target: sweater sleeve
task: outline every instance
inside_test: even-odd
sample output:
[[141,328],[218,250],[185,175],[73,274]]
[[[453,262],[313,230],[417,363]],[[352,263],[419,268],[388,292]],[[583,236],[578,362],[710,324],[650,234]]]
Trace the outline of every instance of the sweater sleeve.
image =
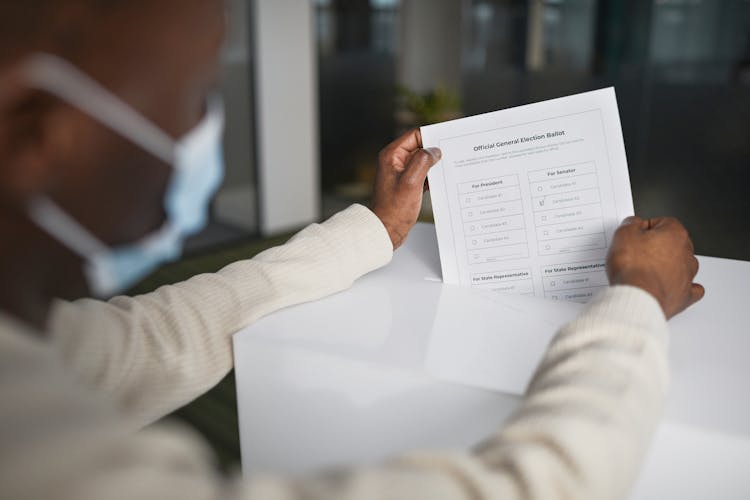
[[593,500],[626,498],[637,473],[661,413],[669,376],[666,354],[668,331],[663,313],[656,300],[644,291],[631,287],[611,287],[596,299],[581,316],[561,330],[551,344],[518,410],[500,430],[472,453],[426,453],[412,454],[389,463],[383,467],[349,472],[340,472],[308,480],[286,481],[270,477],[258,478],[249,484],[246,498],[273,500],[323,499],[342,500],[394,498],[429,498],[437,500],[479,500],[501,498],[505,500],[545,500],[564,499]]
[[424,497],[433,500],[550,500],[561,499],[594,500],[626,498],[659,417],[669,379],[665,352],[668,333],[665,320],[657,301],[641,289],[614,286],[598,297],[577,320],[562,328],[550,346],[518,410],[499,431],[473,452],[413,453],[377,467],[334,471],[325,475],[303,478],[260,476],[232,482],[213,471],[204,446],[186,434],[155,426],[118,442],[94,442],[89,438],[77,439],[76,455],[45,453],[43,457],[55,457],[54,467],[36,459],[35,480],[21,483],[41,494],[29,498],[55,497],[65,500],[117,500],[121,498],[200,500],[380,500]]
[[320,298],[350,287],[357,278],[389,262],[394,252],[387,231],[376,216],[363,206],[354,205],[324,223],[311,225],[296,235],[286,244],[266,251],[249,260],[235,263],[214,274],[201,275],[179,284],[163,287],[152,293],[135,297],[117,297],[107,302],[88,300],[56,303],[49,328],[55,346],[83,382],[114,399],[120,411],[140,426],[149,423],[190,401],[220,381],[232,367],[231,334],[265,315],[287,306]]

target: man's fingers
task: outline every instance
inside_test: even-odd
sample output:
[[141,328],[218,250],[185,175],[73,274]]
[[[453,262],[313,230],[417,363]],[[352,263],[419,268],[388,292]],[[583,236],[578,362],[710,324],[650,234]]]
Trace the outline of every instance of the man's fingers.
[[655,217],[650,219],[650,229],[658,229],[674,227],[679,227],[684,230],[683,226],[677,218],[671,217]]
[[703,286],[699,284],[692,283],[688,291],[686,299],[682,304],[677,305],[677,309],[669,312],[668,313],[665,309],[665,313],[669,319],[684,311],[689,308],[697,302],[701,300],[705,294],[705,290]]
[[407,165],[402,177],[402,182],[406,185],[412,187],[418,187],[423,188],[429,169],[439,161],[441,157],[441,153],[439,149],[435,148],[419,149],[412,157]]
[[622,221],[621,225],[640,224],[641,224],[643,220],[638,216],[634,215],[632,216],[627,217]]
[[645,220],[638,216],[634,215],[628,217],[623,220],[620,226],[622,228],[632,228],[629,230],[635,229],[644,230],[648,229],[648,220]]
[[705,293],[705,288],[701,284],[693,283],[691,286],[690,292],[689,305],[693,305],[704,297]]
[[690,261],[690,267],[691,277],[695,277],[696,276],[699,269],[699,262],[698,260],[694,255]]
[[635,233],[644,231],[646,228],[644,220],[637,216],[631,216],[624,219],[619,227],[617,228],[616,235],[618,238],[629,237],[625,235],[632,235],[635,231]]
[[441,159],[442,155],[442,153],[440,149],[435,147],[430,147],[432,148],[426,148],[422,150],[426,152],[434,159],[434,163],[436,163]]
[[644,219],[635,215],[626,218],[622,221],[621,226],[633,226],[643,230],[650,230],[662,228],[674,225],[681,225],[677,220],[671,217],[655,217]]
[[407,132],[387,146],[385,151],[389,152],[392,154],[399,152],[403,153],[407,155],[413,153],[422,147],[422,142],[421,133],[418,127]]

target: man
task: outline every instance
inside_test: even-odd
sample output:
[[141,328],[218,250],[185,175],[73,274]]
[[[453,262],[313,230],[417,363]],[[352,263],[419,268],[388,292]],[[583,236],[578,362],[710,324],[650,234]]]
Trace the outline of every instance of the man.
[[204,446],[187,431],[146,426],[209,389],[232,368],[230,336],[234,331],[279,308],[346,289],[358,277],[387,263],[417,219],[426,174],[440,152],[422,150],[418,131],[406,134],[381,152],[372,210],[356,205],[320,225],[311,225],[284,245],[219,271],[136,298],[117,297],[107,302],[78,298],[122,289],[163,260],[177,256],[181,240],[204,223],[205,206],[220,177],[218,147],[222,121],[221,106],[211,98],[218,74],[218,53],[224,34],[224,6],[221,0],[30,0],[0,4],[0,402],[0,497],[16,499],[331,499],[420,498],[443,499],[620,498],[626,495],[659,415],[667,382],[667,319],[702,297],[703,288],[691,282],[698,267],[687,232],[673,219],[628,219],[615,236],[607,264],[612,287],[597,298],[577,320],[563,328],[553,342],[515,416],[472,453],[422,453],[396,459],[376,469],[337,472],[309,479],[266,477],[230,481],[213,471]]

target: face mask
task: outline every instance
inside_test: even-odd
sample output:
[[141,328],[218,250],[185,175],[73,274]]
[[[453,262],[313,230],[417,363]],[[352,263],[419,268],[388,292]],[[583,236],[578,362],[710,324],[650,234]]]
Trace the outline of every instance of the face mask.
[[164,202],[166,221],[160,229],[139,241],[118,248],[109,248],[47,197],[40,197],[31,201],[28,210],[30,217],[38,226],[84,259],[86,276],[91,292],[100,297],[108,297],[127,289],[160,265],[181,256],[184,239],[203,228],[207,222],[209,202],[223,179],[222,137],[224,124],[223,108],[219,98],[210,99],[205,117],[199,125],[179,141],[174,141],[171,137],[116,96],[66,61],[51,55],[41,54],[30,59],[26,66],[26,78],[32,86],[56,96],[79,109],[114,131],[173,167]]

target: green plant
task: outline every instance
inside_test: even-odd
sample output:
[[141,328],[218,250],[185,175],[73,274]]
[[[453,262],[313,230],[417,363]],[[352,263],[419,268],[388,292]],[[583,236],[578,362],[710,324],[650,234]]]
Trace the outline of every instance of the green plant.
[[434,90],[424,93],[419,93],[400,85],[397,90],[400,100],[400,110],[410,115],[415,124],[425,125],[439,122],[459,117],[461,112],[461,101],[457,93],[439,84]]

